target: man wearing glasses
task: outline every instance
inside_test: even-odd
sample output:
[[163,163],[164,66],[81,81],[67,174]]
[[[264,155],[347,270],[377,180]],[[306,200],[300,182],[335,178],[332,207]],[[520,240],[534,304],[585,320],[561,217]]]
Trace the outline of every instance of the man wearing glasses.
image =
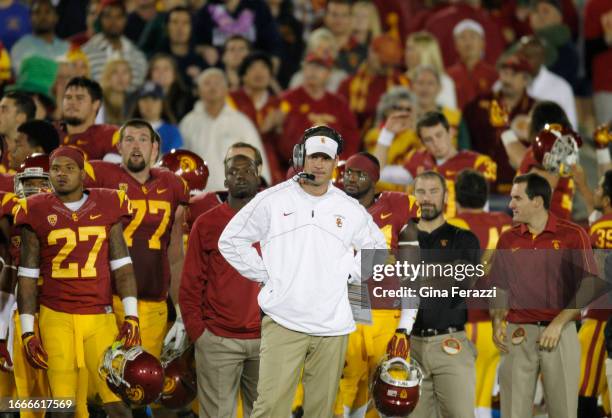
[[456,213],[455,198],[455,181],[459,172],[464,169],[472,169],[482,172],[488,182],[494,182],[497,175],[497,167],[495,162],[488,156],[471,151],[463,150],[459,151],[453,146],[449,123],[444,115],[439,112],[429,112],[422,116],[417,123],[416,132],[421,141],[424,149],[412,151],[407,154],[402,165],[395,166],[392,171],[384,165],[387,153],[393,145],[397,125],[402,125],[404,120],[409,119],[410,114],[406,112],[397,112],[390,116],[379,136],[375,154],[381,163],[381,179],[400,184],[411,184],[418,174],[431,170],[438,172],[446,179],[446,185],[448,196],[445,212],[447,218],[454,217]]

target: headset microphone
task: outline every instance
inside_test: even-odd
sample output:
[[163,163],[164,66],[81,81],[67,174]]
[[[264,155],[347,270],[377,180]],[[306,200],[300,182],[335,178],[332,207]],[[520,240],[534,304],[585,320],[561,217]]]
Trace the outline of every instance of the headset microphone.
[[297,174],[298,178],[307,180],[312,181],[316,180],[315,179],[315,175],[310,173],[302,172],[301,172]]

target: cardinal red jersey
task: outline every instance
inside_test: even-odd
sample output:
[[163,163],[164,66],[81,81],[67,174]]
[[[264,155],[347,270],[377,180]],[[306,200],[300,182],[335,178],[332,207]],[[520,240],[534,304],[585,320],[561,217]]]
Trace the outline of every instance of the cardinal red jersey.
[[284,93],[281,97],[280,109],[286,115],[283,126],[283,135],[278,138],[275,148],[281,168],[285,171],[289,168],[288,161],[292,158],[293,146],[300,141],[305,130],[316,125],[327,125],[340,132],[344,139],[344,150],[340,156],[341,159],[345,159],[359,151],[361,143],[355,117],[349,108],[347,102],[339,95],[327,92],[319,99],[312,98],[302,86]]
[[11,216],[14,214],[13,211],[18,200],[18,199],[14,193],[14,176],[12,175],[0,173],[0,210],[1,216]]
[[[557,216],[563,219],[570,219],[573,205],[573,199],[575,191],[575,187],[573,179],[570,177],[560,177],[556,187],[553,191],[550,206],[550,210]],[[529,146],[519,168],[519,174],[525,174],[529,172],[532,167],[543,169],[539,163],[535,159],[533,152],[533,148]]]
[[[612,214],[602,215],[600,219],[591,225],[589,232],[592,247],[595,249],[607,250],[612,249]],[[592,303],[587,309],[583,317],[595,319],[602,321],[607,321],[609,317],[612,313],[612,309],[604,309],[610,306],[606,294],[599,299]]]
[[[462,212],[447,220],[448,223],[457,227],[471,231],[476,235],[480,243],[481,249],[486,249],[491,250],[496,248],[500,235],[512,227],[512,218],[503,212],[482,212],[478,213]],[[490,319],[487,309],[480,309],[476,308],[483,304],[478,302],[470,305],[470,299],[468,299],[468,322],[475,322],[484,321]]]
[[439,165],[431,154],[424,149],[410,151],[405,158],[404,166],[414,178],[423,171],[432,170],[436,171],[446,178],[448,198],[445,213],[447,218],[454,217],[456,213],[455,192],[455,181],[458,174],[465,169],[473,169],[482,173],[487,181],[491,183],[496,180],[497,172],[497,165],[489,156],[470,151],[461,150],[453,157]]
[[491,189],[492,193],[503,194],[509,194],[516,171],[509,163],[509,158],[501,139],[501,134],[518,115],[528,115],[536,101],[525,94],[513,109],[507,109],[503,104],[501,93],[490,93],[478,97],[466,104],[463,110],[463,120],[468,130],[471,142],[471,150],[490,156],[497,164],[497,180]]
[[507,291],[510,309],[507,318],[510,323],[533,323],[537,321],[552,321],[570,301],[577,290],[582,279],[587,276],[598,276],[598,270],[586,231],[574,223],[557,217],[549,211],[548,219],[543,231],[535,237],[525,224],[518,224],[500,235],[491,271],[492,284]]
[[224,202],[227,200],[228,192],[226,191],[218,191],[216,192],[205,192],[192,197],[189,202],[189,206],[185,215],[185,220],[187,227],[187,234],[198,217],[204,213]]
[[398,249],[398,241],[401,230],[406,224],[409,219],[418,218],[418,205],[414,197],[405,193],[388,191],[380,193],[377,197],[375,201],[367,210],[385,237],[388,248],[394,249]]
[[117,153],[116,145],[118,141],[118,127],[106,124],[91,125],[87,130],[82,133],[69,135],[64,126],[60,126],[59,133],[62,145],[69,145],[74,146],[82,150],[88,160],[101,160],[107,153]]
[[86,168],[88,175],[85,183],[90,187],[100,187],[123,190],[130,200],[133,212],[133,219],[124,221],[124,238],[130,250],[137,282],[139,299],[160,301],[166,299],[170,281],[170,271],[168,253],[171,231],[178,205],[188,203],[189,193],[186,183],[178,176],[169,170],[161,168],[151,168],[150,177],[143,185],[135,179],[122,166],[102,161],[92,161]]
[[73,213],[54,193],[40,193],[19,201],[19,207],[15,215],[15,226],[28,225],[36,234],[40,243],[40,276],[44,279],[39,299],[41,304],[56,311],[77,314],[94,314],[108,312],[112,307],[112,296],[109,245],[111,227],[122,220],[131,218],[130,204],[124,192],[104,189],[92,189],[84,191],[89,196],[81,208]]

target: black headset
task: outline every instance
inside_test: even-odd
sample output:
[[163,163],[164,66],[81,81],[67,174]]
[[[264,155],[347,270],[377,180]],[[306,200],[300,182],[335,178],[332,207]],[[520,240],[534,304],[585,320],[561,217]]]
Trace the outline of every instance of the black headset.
[[337,154],[338,156],[343,150],[343,137],[337,131],[330,127],[323,125],[312,127],[305,130],[301,140],[299,143],[294,145],[293,149],[292,164],[297,173],[303,170],[305,157],[306,156],[305,143],[308,138],[318,135],[328,137],[338,143]]

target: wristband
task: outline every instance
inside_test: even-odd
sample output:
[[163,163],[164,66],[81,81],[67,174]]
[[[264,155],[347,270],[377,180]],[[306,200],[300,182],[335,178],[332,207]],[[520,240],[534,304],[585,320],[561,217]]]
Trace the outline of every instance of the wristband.
[[138,317],[138,305],[137,298],[133,296],[129,296],[122,299],[122,302],[124,310],[124,315],[125,317],[130,316]]
[[34,315],[30,314],[21,314],[20,312],[19,316],[21,327],[21,329],[22,335],[28,333],[33,333],[34,331]]
[[393,141],[394,137],[395,139],[395,134],[385,128],[383,128],[379,134],[378,138],[377,143],[383,146],[389,147]]
[[610,153],[608,147],[604,147],[606,148],[596,150],[596,155],[597,161],[599,165],[604,165],[610,163],[611,161]]
[[124,266],[132,263],[131,257],[127,256],[119,259],[113,260],[110,261],[110,267],[111,271],[115,271]]
[[18,269],[18,276],[30,278],[37,279],[40,277],[40,269],[36,268],[32,268],[20,267]]
[[506,129],[501,135],[501,140],[504,146],[508,146],[513,143],[518,142],[519,142],[519,139],[516,133],[511,129]]

